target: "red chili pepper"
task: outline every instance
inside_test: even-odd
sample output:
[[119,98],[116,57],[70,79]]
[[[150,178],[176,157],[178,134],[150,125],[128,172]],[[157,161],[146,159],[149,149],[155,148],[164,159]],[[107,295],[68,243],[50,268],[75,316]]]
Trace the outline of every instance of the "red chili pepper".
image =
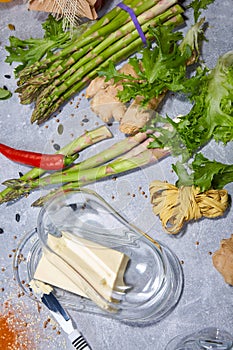
[[13,161],[39,168],[46,170],[60,170],[72,163],[79,156],[76,154],[71,156],[67,156],[60,154],[45,154],[15,149],[8,146],[0,143],[0,153],[7,157],[9,159]]

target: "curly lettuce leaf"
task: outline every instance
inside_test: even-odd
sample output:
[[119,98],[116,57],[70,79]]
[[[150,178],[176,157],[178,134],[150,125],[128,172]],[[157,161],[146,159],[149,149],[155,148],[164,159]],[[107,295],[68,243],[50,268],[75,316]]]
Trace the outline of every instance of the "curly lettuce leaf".
[[187,6],[193,8],[194,14],[194,21],[197,22],[202,12],[201,10],[204,9],[204,10],[208,8],[208,6],[214,2],[216,0],[194,0]]
[[22,40],[14,36],[10,36],[9,39],[10,45],[5,47],[9,54],[6,58],[6,62],[10,64],[14,62],[22,63],[16,67],[15,72],[16,76],[24,67],[32,64],[36,62],[41,60],[44,56],[53,54],[54,51],[63,47],[69,43],[72,38],[71,37],[70,33],[63,31],[62,26],[62,20],[57,20],[50,14],[42,26],[45,32],[43,38],[31,38]]
[[119,73],[112,65],[98,73],[99,75],[107,77],[107,80],[113,78],[115,82],[122,80],[123,90],[118,92],[118,96],[122,102],[126,103],[138,96],[142,96],[143,100],[142,104],[146,105],[153,97],[158,96],[166,90],[176,91],[180,90],[186,75],[186,62],[192,55],[192,48],[187,44],[181,52],[178,42],[183,39],[183,34],[180,32],[173,32],[174,27],[172,26],[161,25],[155,28],[148,28],[157,45],[153,47],[145,47],[141,52],[141,58],[133,57],[129,59],[129,62],[133,67],[139,78],[137,79],[131,77],[133,76]]
[[187,84],[187,91],[190,91],[190,97],[194,105],[188,114],[180,118],[180,122],[173,125],[176,129],[182,141],[187,148],[190,154],[192,154],[207,143],[212,138],[218,142],[222,142],[225,144],[233,140],[233,55],[233,51],[230,51],[219,58],[216,67],[209,71],[205,70],[199,71],[197,77],[191,78]]
[[233,182],[233,164],[225,164],[218,162],[214,160],[212,161],[204,157],[202,153],[196,154],[191,166],[192,171],[189,174],[183,163],[177,162],[176,165],[173,165],[173,169],[176,173],[178,177],[177,185],[178,187],[185,186],[189,186],[194,185],[195,187],[199,187],[201,192],[206,191],[210,189],[221,189],[229,183]]

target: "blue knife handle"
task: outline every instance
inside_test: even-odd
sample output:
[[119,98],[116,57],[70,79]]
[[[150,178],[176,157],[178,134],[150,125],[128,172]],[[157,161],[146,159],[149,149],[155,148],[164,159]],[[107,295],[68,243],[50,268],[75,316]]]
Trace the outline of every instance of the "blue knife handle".
[[86,340],[83,336],[78,330],[75,330],[68,336],[71,343],[72,344],[74,349],[79,350],[91,350],[91,349]]

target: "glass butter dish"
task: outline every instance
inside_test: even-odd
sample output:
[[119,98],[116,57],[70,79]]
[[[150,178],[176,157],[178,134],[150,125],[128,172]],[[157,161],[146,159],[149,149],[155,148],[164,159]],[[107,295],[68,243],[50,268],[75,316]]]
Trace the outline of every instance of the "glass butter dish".
[[183,281],[183,274],[179,260],[169,248],[162,243],[155,241],[129,222],[118,213],[102,198],[96,192],[86,189],[80,189],[61,194],[55,197],[42,208],[39,214],[37,229],[27,234],[21,242],[15,255],[14,264],[16,277],[22,289],[33,298],[37,299],[28,287],[32,280],[40,281],[52,287],[56,296],[64,307],[114,318],[125,322],[136,323],[157,322],[167,315],[176,306],[182,293]]

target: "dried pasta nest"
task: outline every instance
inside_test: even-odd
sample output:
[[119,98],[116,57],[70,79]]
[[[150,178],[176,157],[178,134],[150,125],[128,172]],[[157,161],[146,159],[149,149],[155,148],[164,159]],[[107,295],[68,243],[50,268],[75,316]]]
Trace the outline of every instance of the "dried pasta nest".
[[165,231],[171,234],[176,234],[180,232],[186,222],[193,220],[197,220],[203,217],[214,218],[223,215],[228,206],[228,193],[225,189],[217,190],[209,190],[201,193],[199,188],[195,188],[194,186],[186,186],[178,188],[176,186],[163,181],[155,180],[150,185],[150,195],[154,213],[159,216]]

